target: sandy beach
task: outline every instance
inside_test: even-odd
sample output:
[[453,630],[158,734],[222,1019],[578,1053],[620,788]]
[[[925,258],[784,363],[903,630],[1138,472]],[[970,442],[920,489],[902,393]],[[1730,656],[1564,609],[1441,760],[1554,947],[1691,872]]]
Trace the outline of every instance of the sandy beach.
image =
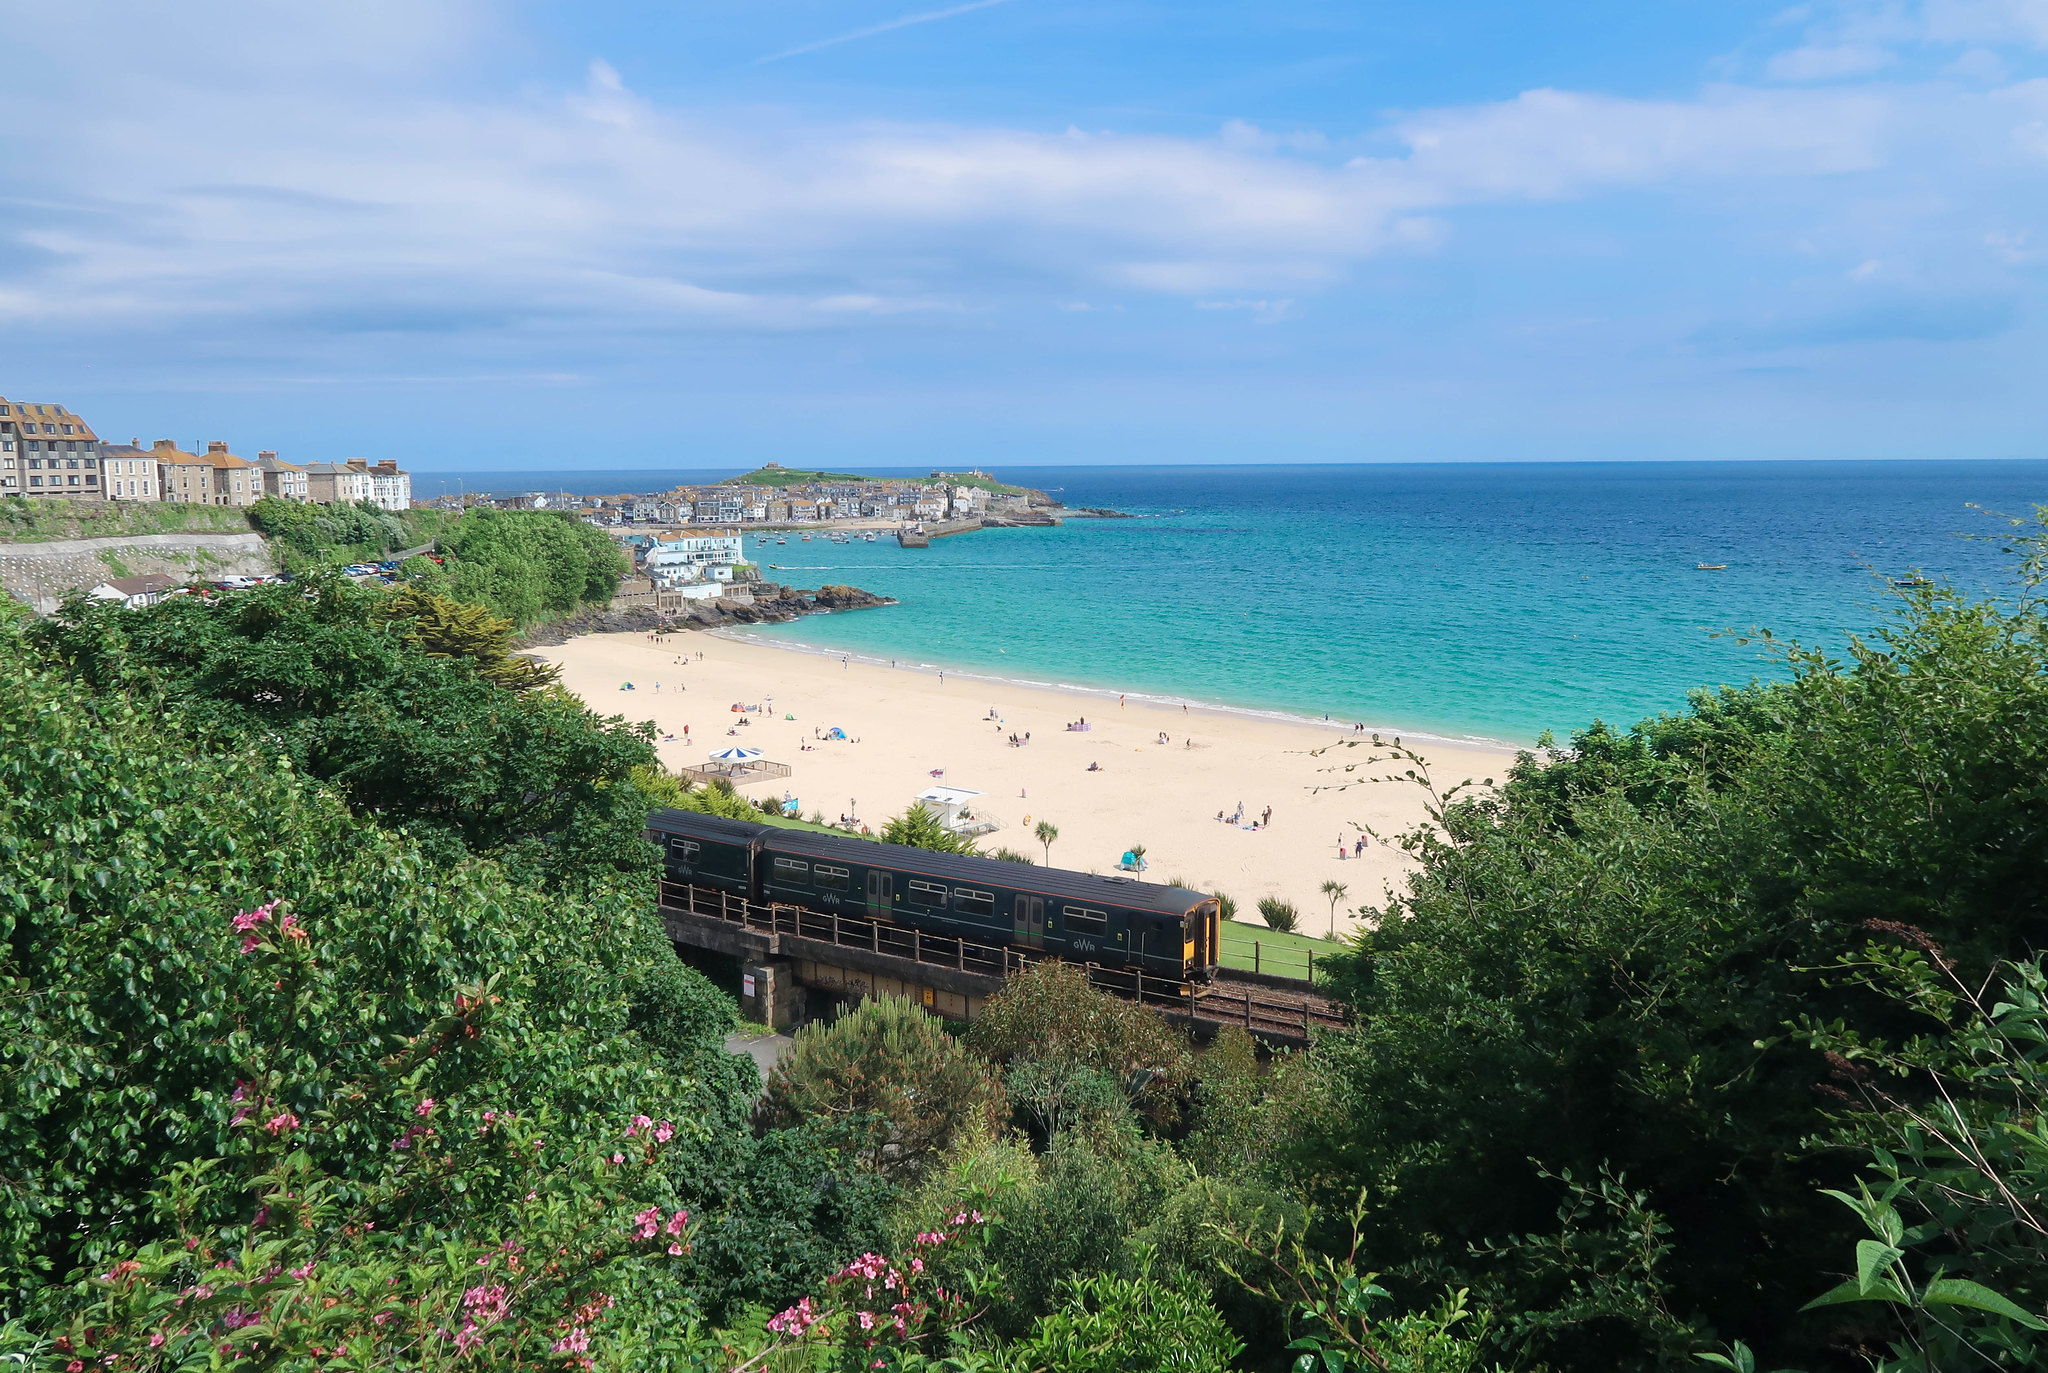
[[[658,645],[641,634],[592,634],[535,654],[561,666],[561,683],[599,713],[655,722],[662,759],[673,768],[702,763],[711,751],[741,744],[795,769],[791,778],[742,786],[745,796],[799,797],[805,817],[855,815],[875,830],[935,784],[981,791],[977,809],[1003,826],[980,841],[985,852],[1005,846],[1047,861],[1030,830],[1047,819],[1061,831],[1049,855],[1054,866],[1109,873],[1132,844],[1145,845],[1148,880],[1177,879],[1236,898],[1239,921],[1257,922],[1256,901],[1270,895],[1295,903],[1304,933],[1323,934],[1331,926],[1325,880],[1347,884],[1336,915],[1339,934],[1356,924],[1350,913],[1400,882],[1409,865],[1402,850],[1376,836],[1354,857],[1361,827],[1388,838],[1424,820],[1424,796],[1413,783],[1361,783],[1409,764],[1361,766],[1378,751],[1346,722],[1329,725],[1000,683],[957,673],[900,668],[708,633],[682,633]],[[1439,785],[1500,776],[1513,759],[1504,751],[1411,738]],[[836,727],[847,740],[820,737]],[[1085,717],[1087,732],[1066,728]],[[741,715],[734,704],[763,707]]]

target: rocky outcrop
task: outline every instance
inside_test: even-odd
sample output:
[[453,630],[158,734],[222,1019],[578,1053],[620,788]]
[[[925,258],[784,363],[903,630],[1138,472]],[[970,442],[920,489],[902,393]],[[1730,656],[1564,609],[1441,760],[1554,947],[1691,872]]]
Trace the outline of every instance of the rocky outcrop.
[[987,515],[982,522],[983,528],[1040,527],[1057,527],[1062,523],[1061,519],[1042,510],[1034,509],[1027,512]]
[[852,586],[832,585],[811,591],[762,582],[750,584],[751,603],[725,599],[691,602],[687,609],[663,616],[648,605],[587,610],[541,626],[524,635],[518,647],[557,646],[586,633],[684,631],[740,624],[782,622],[804,615],[889,605],[896,602]]

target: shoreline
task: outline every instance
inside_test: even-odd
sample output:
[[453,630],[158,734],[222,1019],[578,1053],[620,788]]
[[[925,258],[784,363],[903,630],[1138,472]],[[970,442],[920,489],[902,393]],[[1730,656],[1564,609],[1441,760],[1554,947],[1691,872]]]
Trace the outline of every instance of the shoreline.
[[[921,661],[882,658],[866,652],[767,636],[752,631],[754,627],[722,626],[701,631],[709,636],[830,659],[848,657],[863,665],[935,675],[939,673],[1001,687],[1047,692],[1114,701],[1126,698],[1152,707],[1180,707],[1209,716],[1267,721],[1334,732],[1341,738],[1362,737],[1345,722],[1284,709],[1225,704],[1193,698],[1018,676],[1001,676],[979,669]],[[1367,723],[1362,738],[1377,734],[1384,739],[1450,746],[1462,750],[1499,754],[1509,758],[1536,750],[1535,742],[1517,743],[1485,736],[1459,736]]]
[[[1299,932],[1314,937],[1356,930],[1360,905],[1382,906],[1416,868],[1397,836],[1428,824],[1426,791],[1405,775],[1413,764],[1388,754],[1394,737],[1420,757],[1438,787],[1502,778],[1515,751],[1382,730],[1382,744],[1340,722],[1127,693],[1023,683],[928,666],[722,630],[655,639],[651,632],[591,633],[531,655],[561,667],[561,684],[599,714],[653,724],[657,755],[670,770],[696,766],[716,752],[741,746],[791,770],[789,777],[740,782],[743,796],[795,800],[799,814],[827,823],[850,815],[873,833],[936,786],[967,793],[974,816],[994,826],[977,840],[985,853],[1004,849],[1070,871],[1112,873],[1136,844],[1145,848],[1147,881],[1173,881],[1233,898],[1240,930],[1262,931],[1258,902],[1275,898],[1296,908]],[[1049,849],[1035,834],[1040,821],[1058,827]],[[1325,884],[1342,884],[1333,913]]]

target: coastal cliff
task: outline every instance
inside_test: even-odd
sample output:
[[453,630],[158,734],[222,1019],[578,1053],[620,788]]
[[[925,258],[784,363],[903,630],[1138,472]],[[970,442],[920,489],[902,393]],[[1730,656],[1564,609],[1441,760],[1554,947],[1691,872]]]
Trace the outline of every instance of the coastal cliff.
[[694,630],[732,625],[783,622],[805,615],[894,605],[896,600],[847,585],[827,585],[812,591],[772,583],[757,582],[746,584],[749,599],[723,598],[695,603],[673,614],[661,614],[651,604],[615,603],[608,608],[588,610],[534,628],[516,646],[523,648],[561,645],[580,635],[595,633]]

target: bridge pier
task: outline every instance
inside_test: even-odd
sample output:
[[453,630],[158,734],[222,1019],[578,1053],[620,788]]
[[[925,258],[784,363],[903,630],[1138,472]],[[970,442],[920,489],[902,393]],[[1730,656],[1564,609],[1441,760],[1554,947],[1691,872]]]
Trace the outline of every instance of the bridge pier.
[[794,964],[787,960],[749,960],[742,961],[741,1012],[746,1020],[780,1031],[791,1029],[805,1021],[805,991]]

